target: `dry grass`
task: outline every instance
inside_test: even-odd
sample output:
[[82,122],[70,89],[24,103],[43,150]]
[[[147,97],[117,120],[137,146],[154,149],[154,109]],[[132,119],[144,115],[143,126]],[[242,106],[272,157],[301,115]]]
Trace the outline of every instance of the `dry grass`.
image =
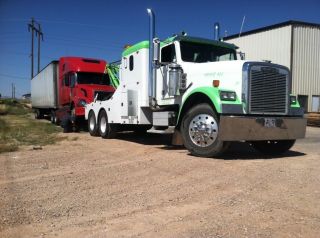
[[45,121],[37,121],[31,118],[31,110],[19,102],[10,100],[1,100],[0,103],[0,153],[4,152],[8,152],[17,150],[21,145],[42,145],[52,144],[59,140],[62,140],[63,138],[57,136],[57,133],[61,131],[61,128],[55,126]]

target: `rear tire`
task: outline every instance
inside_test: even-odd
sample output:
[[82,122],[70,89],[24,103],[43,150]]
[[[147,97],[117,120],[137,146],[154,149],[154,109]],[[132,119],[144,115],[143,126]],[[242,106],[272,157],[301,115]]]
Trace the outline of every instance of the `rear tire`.
[[92,111],[90,111],[88,117],[88,129],[91,136],[98,136],[99,134],[98,126],[96,120],[95,113]]
[[228,147],[229,143],[225,142],[220,139],[219,130],[219,121],[217,116],[212,107],[205,103],[199,104],[190,109],[185,115],[182,120],[181,126],[180,130],[182,135],[185,147],[190,151],[192,155],[203,157],[210,157],[217,156],[223,153]]
[[105,139],[110,139],[115,137],[116,131],[114,125],[110,125],[110,123],[108,123],[108,119],[107,114],[105,110],[103,110],[99,113],[98,122],[99,128],[98,128],[100,136]]
[[35,119],[43,119],[43,114],[42,114],[40,109],[36,109],[34,113],[35,113]]
[[273,140],[271,141],[257,141],[251,142],[252,146],[258,151],[266,155],[280,155],[286,152],[294,145],[295,141],[296,140]]
[[56,124],[56,116],[54,110],[52,110],[50,114],[50,120],[52,124]]

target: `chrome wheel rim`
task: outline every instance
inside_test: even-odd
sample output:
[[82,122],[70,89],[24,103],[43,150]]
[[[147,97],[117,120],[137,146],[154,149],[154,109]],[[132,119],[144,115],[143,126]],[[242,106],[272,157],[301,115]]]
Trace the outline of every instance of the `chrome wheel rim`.
[[213,144],[215,141],[217,137],[218,133],[218,125],[216,121],[213,116],[206,114],[200,114],[196,116],[190,121],[189,128],[189,135],[192,142],[196,145],[202,147],[207,147]]
[[100,120],[100,129],[102,133],[105,133],[107,125],[107,122],[105,117],[103,115]]
[[90,118],[89,125],[90,130],[93,131],[95,127],[95,119],[92,115]]

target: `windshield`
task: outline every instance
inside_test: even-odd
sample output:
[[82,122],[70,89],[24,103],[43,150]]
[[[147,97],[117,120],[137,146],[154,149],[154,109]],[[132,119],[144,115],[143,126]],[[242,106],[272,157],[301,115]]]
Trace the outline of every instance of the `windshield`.
[[78,72],[77,75],[77,83],[80,84],[91,84],[106,85],[110,85],[110,79],[108,74],[99,73],[87,72]]
[[233,49],[213,45],[209,44],[190,42],[182,41],[180,43],[181,54],[182,60],[186,62],[201,63],[207,62],[224,61],[235,60],[236,58],[235,50]]

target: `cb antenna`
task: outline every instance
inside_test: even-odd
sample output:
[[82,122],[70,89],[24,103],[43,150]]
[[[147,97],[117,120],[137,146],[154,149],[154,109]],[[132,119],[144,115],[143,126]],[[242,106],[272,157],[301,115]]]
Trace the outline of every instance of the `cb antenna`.
[[245,16],[244,14],[243,18],[240,30],[239,34],[239,38],[240,38],[242,31],[245,20]]

